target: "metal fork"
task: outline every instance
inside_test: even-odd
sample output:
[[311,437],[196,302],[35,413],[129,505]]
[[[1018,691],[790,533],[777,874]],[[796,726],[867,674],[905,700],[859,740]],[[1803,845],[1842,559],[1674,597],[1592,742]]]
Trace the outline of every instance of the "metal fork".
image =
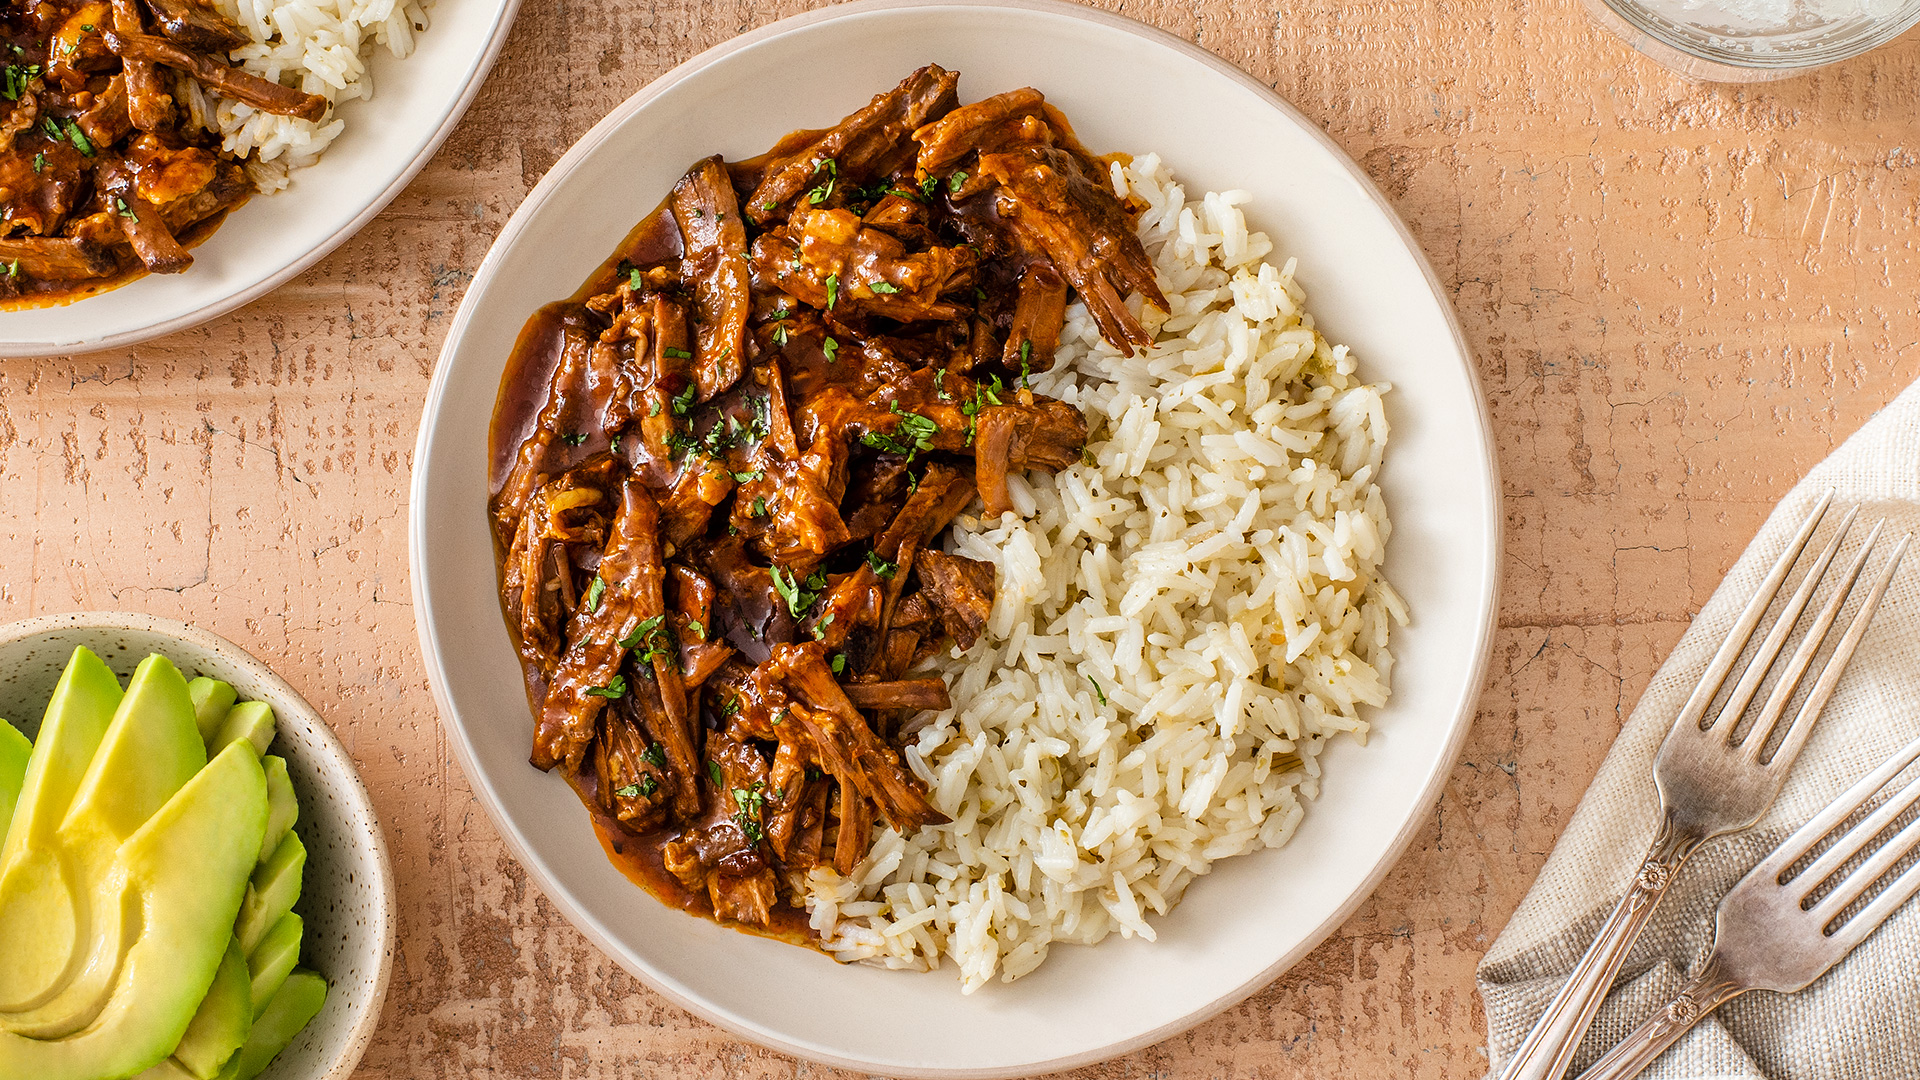
[[1723,1003],[1749,990],[1762,989],[1785,993],[1804,989],[1834,966],[1920,890],[1920,865],[1909,867],[1866,904],[1848,916],[1847,911],[1920,844],[1920,818],[1911,821],[1820,896],[1819,888],[1850,862],[1866,853],[1881,834],[1920,799],[1920,778],[1913,779],[1845,833],[1807,867],[1788,878],[1789,870],[1813,851],[1814,847],[1920,756],[1920,740],[1915,740],[1837,799],[1755,866],[1723,899],[1718,909],[1714,945],[1699,972],[1657,1013],[1581,1075],[1580,1080],[1626,1080],[1639,1074],[1690,1028]]
[[1757,590],[1682,709],[1657,756],[1653,774],[1661,800],[1659,827],[1635,878],[1572,973],[1501,1073],[1502,1080],[1561,1080],[1625,958],[1682,865],[1705,840],[1751,828],[1773,801],[1867,627],[1909,541],[1903,539],[1873,584],[1772,754],[1763,758],[1777,726],[1856,584],[1882,529],[1877,523],[1783,668],[1754,721],[1743,729],[1740,723],[1837,554],[1858,512],[1850,510],[1787,602],[1720,709],[1708,720],[1709,710],[1830,505],[1830,492],[1817,503]]

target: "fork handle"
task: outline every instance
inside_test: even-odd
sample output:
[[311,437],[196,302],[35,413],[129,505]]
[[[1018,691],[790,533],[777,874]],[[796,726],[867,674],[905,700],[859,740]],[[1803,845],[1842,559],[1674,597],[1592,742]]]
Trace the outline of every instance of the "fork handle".
[[1611,987],[1618,970],[1681,866],[1705,838],[1676,827],[1671,818],[1663,814],[1663,821],[1631,885],[1573,971],[1567,983],[1558,992],[1501,1073],[1501,1080],[1561,1080],[1592,1020]]
[[1639,1075],[1687,1031],[1721,1005],[1751,988],[1728,974],[1715,953],[1709,957],[1699,973],[1663,1007],[1581,1074],[1578,1080],[1628,1080]]

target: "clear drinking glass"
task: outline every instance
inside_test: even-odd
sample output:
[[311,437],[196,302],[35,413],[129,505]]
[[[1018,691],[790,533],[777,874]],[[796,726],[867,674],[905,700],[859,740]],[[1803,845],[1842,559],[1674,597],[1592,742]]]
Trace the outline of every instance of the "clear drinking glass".
[[1689,77],[1714,82],[1754,82],[1786,78],[1854,56],[1892,40],[1920,21],[1920,0],[1584,0],[1594,17],[1637,49],[1671,69]]

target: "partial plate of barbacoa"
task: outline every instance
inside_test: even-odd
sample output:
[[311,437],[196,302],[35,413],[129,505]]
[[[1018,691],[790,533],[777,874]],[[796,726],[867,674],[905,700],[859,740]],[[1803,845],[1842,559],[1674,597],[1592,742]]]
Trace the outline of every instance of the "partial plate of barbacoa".
[[8,1],[0,9],[0,214],[0,306],[39,303],[87,295],[144,273],[180,273],[194,262],[188,248],[205,239],[226,215],[255,191],[239,157],[222,149],[218,134],[192,125],[182,101],[189,78],[211,93],[271,113],[318,121],[326,111],[327,100],[260,78],[229,63],[226,53],[252,41],[246,31],[213,9],[191,0],[47,0],[30,4]]
[[1065,118],[1030,88],[960,106],[956,74],[930,64],[827,131],[795,132],[759,159],[698,161],[578,295],[535,316],[507,368],[493,424],[495,482],[490,507],[505,615],[518,649],[535,718],[532,764],[564,774],[612,842],[647,840],[684,905],[756,929],[799,904],[792,882],[818,865],[849,874],[869,848],[876,818],[901,831],[946,821],[900,755],[917,715],[948,706],[946,684],[922,662],[952,645],[971,647],[993,607],[993,568],[939,550],[943,531],[977,498],[988,516],[1015,510],[1009,476],[1031,468],[1054,472],[1079,459],[1088,430],[1078,409],[1027,388],[1029,374],[1050,369],[1070,296],[1079,295],[1105,339],[1125,353],[1151,342],[1136,305],[1165,305],[1127,207],[1111,193],[1107,164],[1078,145]]

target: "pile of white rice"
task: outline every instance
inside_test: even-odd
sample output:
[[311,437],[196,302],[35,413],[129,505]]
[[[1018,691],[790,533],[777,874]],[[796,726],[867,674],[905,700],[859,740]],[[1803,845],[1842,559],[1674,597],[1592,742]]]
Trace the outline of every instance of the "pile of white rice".
[[904,836],[886,829],[850,879],[819,869],[808,880],[811,923],[837,958],[928,970],[952,958],[969,993],[998,974],[1008,982],[1037,968],[1054,943],[1094,944],[1113,932],[1155,938],[1149,914],[1164,914],[1215,860],[1286,842],[1319,786],[1318,754],[1331,736],[1367,731],[1358,707],[1388,700],[1390,620],[1406,623],[1404,604],[1378,572],[1390,528],[1376,479],[1388,433],[1380,385],[1359,381],[1351,356],[1316,333],[1292,270],[1262,261],[1273,245],[1243,223],[1244,191],[1188,199],[1154,155],[1113,170],[1116,191],[1148,204],[1138,226],[1173,312],[1143,314],[1159,343],[1128,360],[1102,341],[1082,305],[1071,308],[1057,365],[1033,385],[1083,409],[1091,431],[1085,463],[1010,484],[1018,513],[993,521],[961,517],[950,550],[995,565],[997,594],[987,633],[971,652],[945,662],[955,706],[921,731],[905,755],[951,823]]
[[[254,41],[230,53],[229,58],[249,73],[326,98],[333,106],[374,95],[367,62],[371,45],[383,46],[398,59],[412,53],[415,35],[427,29],[426,0],[215,0],[220,11],[244,28]],[[180,76],[180,96],[192,124],[221,134],[223,149],[242,157],[256,186],[265,193],[286,187],[288,170],[311,165],[346,126],[333,107],[318,123],[262,112],[246,104],[207,92],[196,80]]]

